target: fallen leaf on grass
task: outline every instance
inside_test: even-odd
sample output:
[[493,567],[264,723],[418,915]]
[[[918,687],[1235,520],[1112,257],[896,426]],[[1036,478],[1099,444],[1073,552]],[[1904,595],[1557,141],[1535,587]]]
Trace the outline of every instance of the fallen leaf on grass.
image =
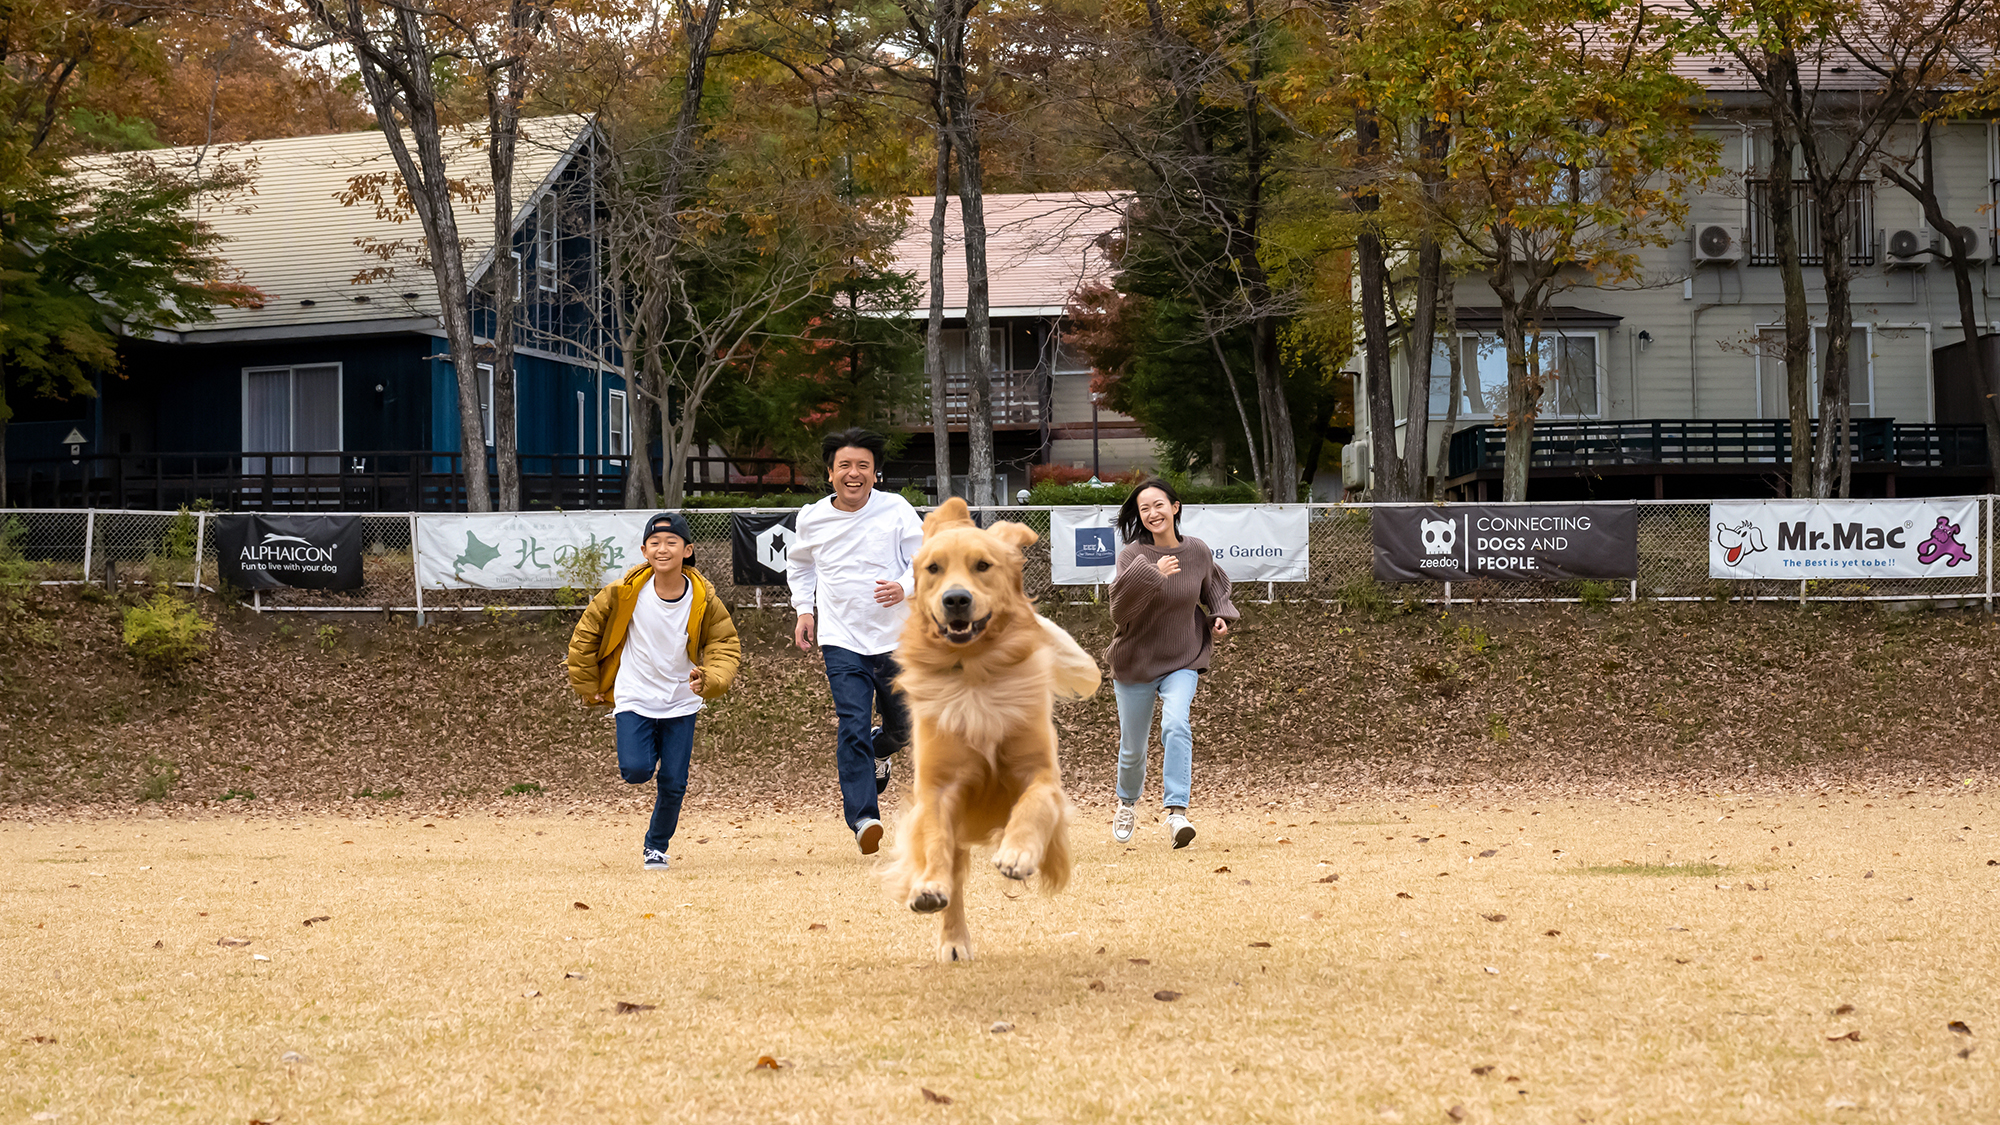
[[154,944],[153,948],[158,949],[164,948],[163,940],[157,940]]
[[302,1053],[295,1051],[287,1051],[281,1057],[281,1062],[287,1064],[301,1064],[311,1062],[310,1058]]
[[989,1033],[994,1034],[1004,1034],[1013,1030],[1015,1026],[1011,1023],[1006,1021],[997,1021],[989,1027]]
[[309,927],[317,923],[330,921],[332,917],[325,915],[321,915],[305,919],[302,924]]
[[657,1006],[652,1004],[646,1004],[623,1001],[615,1001],[614,1012],[618,1014],[628,1014],[638,1012],[655,1010]]
[[230,947],[241,947],[251,944],[251,939],[239,937],[223,937],[216,942],[217,946]]
[[587,910],[591,909],[587,903],[581,901],[577,901],[572,904],[574,909],[581,910]]
[[1334,883],[1339,880],[1339,876],[1336,872],[1335,874],[1330,874],[1316,881],[1322,883]]
[[1471,1067],[1471,1071],[1474,1075],[1483,1077],[1491,1073],[1496,1067],[1491,1064]]
[[1972,1047],[1966,1047],[1955,1053],[1957,1058],[1964,1059],[1969,1059],[1972,1053]]
[[753,1071],[760,1070],[776,1071],[791,1066],[789,1060],[774,1057],[770,1055],[761,1055],[753,1065]]
[[1830,1014],[1837,1016],[1842,1016],[1853,1012],[1855,1008],[1853,1004],[1844,1003],[1831,1010]]
[[585,979],[584,974],[576,972],[564,972],[564,979],[571,979],[580,980]]
[[953,1100],[950,1096],[938,1093],[927,1088],[920,1087],[920,1091],[925,1100],[934,1104],[947,1105],[952,1104]]
[[1560,936],[1561,931],[1556,929],[1546,930],[1544,936],[1552,937],[1556,937]]
[[1214,873],[1220,874],[1225,873],[1230,873],[1231,869],[1225,865],[1215,869]]
[[1280,836],[1276,839],[1276,843],[1281,844],[1289,844],[1293,842],[1287,837]]
[[1184,995],[1180,992],[1171,990],[1159,990],[1153,994],[1155,999],[1159,1001],[1168,1002],[1174,1001],[1179,999]]
[[535,989],[529,989],[522,994],[524,998],[532,999],[541,997],[541,993]]
[[1858,1042],[1862,1041],[1861,1033],[1857,1030],[1849,1030],[1841,1033],[1827,1035],[1826,1037],[1829,1042],[1847,1041]]
[[1467,1117],[1467,1112],[1463,1105],[1455,1104],[1446,1110],[1447,1116],[1454,1121],[1462,1121]]
[[1106,984],[1100,979],[1096,979],[1089,982],[1087,986],[1088,989],[1095,992],[1102,992],[1106,991]]
[[1492,923],[1498,923],[1503,922],[1507,919],[1507,915],[1503,913],[1498,913],[1486,914],[1482,913],[1480,917]]
[[24,1036],[21,1042],[37,1044],[52,1044],[57,1042],[57,1038],[53,1036],[38,1035]]
[[1142,966],[1150,965],[1150,960],[1143,958],[1128,958],[1129,963]]
[[1479,858],[1490,858],[1497,855],[1497,849],[1486,849],[1478,853]]
[[1413,899],[1414,896],[1406,892],[1397,892],[1395,897],[1399,899]]
[[1958,1020],[1953,1020],[1946,1025],[1948,1030],[1960,1035],[1971,1036],[1972,1032],[1968,1025],[1964,1021]]
[[811,923],[807,928],[808,931],[812,931],[817,930],[822,931],[827,930],[828,927],[822,923]]
[[1491,966],[1485,966],[1483,970],[1486,973],[1492,975],[1499,975],[1500,971],[1497,967]]
[[1272,943],[1265,941],[1248,942],[1248,946],[1252,948],[1272,948]]
[[268,962],[272,959],[269,956],[259,953],[253,955],[253,961]]

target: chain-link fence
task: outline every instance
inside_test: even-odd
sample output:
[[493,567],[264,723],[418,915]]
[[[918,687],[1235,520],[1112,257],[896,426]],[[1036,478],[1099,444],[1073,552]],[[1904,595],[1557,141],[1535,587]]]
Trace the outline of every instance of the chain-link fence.
[[[1978,576],[1915,579],[1724,580],[1709,577],[1709,504],[1672,501],[1637,502],[1639,576],[1628,581],[1540,583],[1487,580],[1384,584],[1373,579],[1372,510],[1379,505],[1310,505],[1308,581],[1238,584],[1238,602],[1313,601],[1382,606],[1410,601],[1424,604],[1740,600],[1823,602],[1864,601],[1927,601],[1992,604],[1995,549],[1993,496],[1979,503],[1982,563]],[[103,582],[194,585],[213,592],[218,586],[213,513],[110,510],[14,510],[0,513],[0,552],[33,565],[43,583]],[[237,595],[260,612],[458,613],[577,608],[594,591],[566,589],[418,589],[413,548],[414,523],[427,515],[361,514],[364,582],[358,589],[338,592],[291,589]],[[687,510],[698,564],[731,606],[785,606],[790,598],[785,588],[736,586],[730,566],[733,522],[738,515],[783,514],[779,509]],[[1053,584],[1048,550],[1029,549],[1023,582],[1030,596],[1059,603],[1100,600],[1102,588]],[[1051,508],[999,507],[974,510],[982,523],[1005,518],[1027,524],[1048,540]],[[633,512],[635,531],[649,513]]]

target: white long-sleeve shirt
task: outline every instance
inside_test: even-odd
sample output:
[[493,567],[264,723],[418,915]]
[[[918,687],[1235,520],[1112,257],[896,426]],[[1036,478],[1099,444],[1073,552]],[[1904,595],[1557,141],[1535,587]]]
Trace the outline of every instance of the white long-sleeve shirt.
[[[787,556],[787,575],[795,611],[815,614],[818,642],[870,656],[894,650],[909,612],[907,599],[914,594],[913,560],[923,541],[922,524],[911,504],[897,493],[872,490],[860,511],[847,512],[835,507],[831,496],[816,502],[801,511]],[[874,601],[877,580],[894,580],[902,586],[905,600],[887,608]]]

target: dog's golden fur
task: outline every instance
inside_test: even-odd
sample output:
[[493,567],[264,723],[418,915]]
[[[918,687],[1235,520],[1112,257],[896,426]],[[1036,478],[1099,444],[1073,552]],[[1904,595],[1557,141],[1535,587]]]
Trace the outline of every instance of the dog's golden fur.
[[1051,711],[1053,696],[1080,698],[1096,692],[1102,679],[1097,664],[1062,628],[1038,616],[1022,585],[1023,549],[1039,537],[1025,525],[1003,521],[980,530],[962,500],[950,499],[924,521],[925,541],[916,558],[913,608],[895,654],[902,670],[895,683],[907,700],[914,726],[912,801],[897,830],[896,856],[886,878],[892,895],[918,912],[942,912],[938,959],[946,961],[970,960],[971,948],[963,900],[972,844],[1000,838],[992,862],[1003,875],[1021,881],[1037,875],[1045,891],[1061,890],[1071,873],[1067,836],[1069,801],[1063,792]]

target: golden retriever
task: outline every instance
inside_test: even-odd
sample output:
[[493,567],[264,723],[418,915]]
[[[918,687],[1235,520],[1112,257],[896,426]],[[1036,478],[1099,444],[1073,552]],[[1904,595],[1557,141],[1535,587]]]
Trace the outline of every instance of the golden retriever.
[[1039,616],[1022,588],[1023,549],[1039,538],[1028,526],[1003,520],[984,530],[975,525],[964,502],[954,497],[924,520],[925,541],[914,562],[915,584],[912,611],[895,654],[902,670],[895,682],[906,698],[913,722],[911,806],[898,829],[895,858],[886,875],[891,894],[919,913],[942,912],[938,957],[942,961],[970,961],[971,945],[963,901],[972,845],[1000,837],[992,862],[1001,874],[1019,881],[1038,875],[1043,890],[1060,891],[1071,873],[1067,836],[1069,802],[1062,788],[1051,709],[1053,696],[1081,698],[1096,692],[1102,679],[1097,664],[1063,629]]

